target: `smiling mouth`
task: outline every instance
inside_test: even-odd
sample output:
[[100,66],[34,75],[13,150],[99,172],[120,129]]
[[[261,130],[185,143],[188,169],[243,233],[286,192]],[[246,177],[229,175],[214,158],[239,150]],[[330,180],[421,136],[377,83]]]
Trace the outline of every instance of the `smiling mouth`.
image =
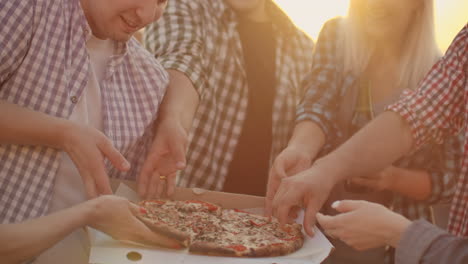
[[126,17],[120,16],[122,20],[126,26],[125,32],[126,30],[129,34],[130,33],[137,31],[140,28],[139,23],[134,22],[125,18]]

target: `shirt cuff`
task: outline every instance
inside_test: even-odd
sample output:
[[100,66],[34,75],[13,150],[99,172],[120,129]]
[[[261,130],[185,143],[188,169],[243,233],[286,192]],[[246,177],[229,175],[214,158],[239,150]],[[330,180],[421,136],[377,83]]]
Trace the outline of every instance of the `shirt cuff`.
[[165,69],[169,69],[176,70],[180,72],[185,74],[191,81],[194,87],[199,95],[203,94],[203,90],[205,83],[205,79],[200,68],[196,66],[188,66],[194,63],[188,63],[185,61],[181,61],[176,59],[166,58],[158,58],[161,64]]
[[417,220],[412,223],[405,231],[402,236],[397,246],[395,254],[395,264],[419,264],[422,258],[427,250],[436,238],[437,238],[447,233],[439,228],[431,224],[424,220]]
[[332,137],[333,134],[329,124],[327,120],[322,116],[314,113],[302,111],[298,111],[297,114],[296,120],[296,124],[301,122],[304,121],[312,121],[319,126],[322,131],[323,131],[327,141],[334,137]]

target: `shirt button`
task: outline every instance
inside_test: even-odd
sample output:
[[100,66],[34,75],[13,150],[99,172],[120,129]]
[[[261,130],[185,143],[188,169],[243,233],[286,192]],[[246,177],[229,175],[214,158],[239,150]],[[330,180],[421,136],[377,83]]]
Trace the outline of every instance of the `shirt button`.
[[72,96],[70,99],[72,103],[76,104],[78,102],[78,98],[76,96]]

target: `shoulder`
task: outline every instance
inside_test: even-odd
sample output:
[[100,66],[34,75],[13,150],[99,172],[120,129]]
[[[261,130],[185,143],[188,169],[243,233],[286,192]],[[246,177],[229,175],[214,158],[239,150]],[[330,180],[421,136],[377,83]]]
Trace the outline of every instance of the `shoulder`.
[[157,78],[159,82],[168,83],[168,73],[157,59],[147,50],[133,37],[127,42],[127,51],[125,63],[130,67],[134,67],[144,74],[149,75],[146,77],[152,79]]

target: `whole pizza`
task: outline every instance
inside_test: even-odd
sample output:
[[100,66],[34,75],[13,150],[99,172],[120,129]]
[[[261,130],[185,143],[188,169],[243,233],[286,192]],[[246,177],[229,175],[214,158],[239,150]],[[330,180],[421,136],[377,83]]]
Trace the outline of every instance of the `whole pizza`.
[[294,223],[280,227],[279,222],[274,218],[269,218],[234,209],[224,209],[217,205],[203,201],[193,200],[180,201],[160,200],[148,200],[140,202],[141,209],[137,217],[155,232],[179,244],[181,248],[188,248],[190,253],[207,255],[237,257],[264,257],[279,256],[289,254],[301,248],[304,241],[304,236],[301,230],[302,225]]

